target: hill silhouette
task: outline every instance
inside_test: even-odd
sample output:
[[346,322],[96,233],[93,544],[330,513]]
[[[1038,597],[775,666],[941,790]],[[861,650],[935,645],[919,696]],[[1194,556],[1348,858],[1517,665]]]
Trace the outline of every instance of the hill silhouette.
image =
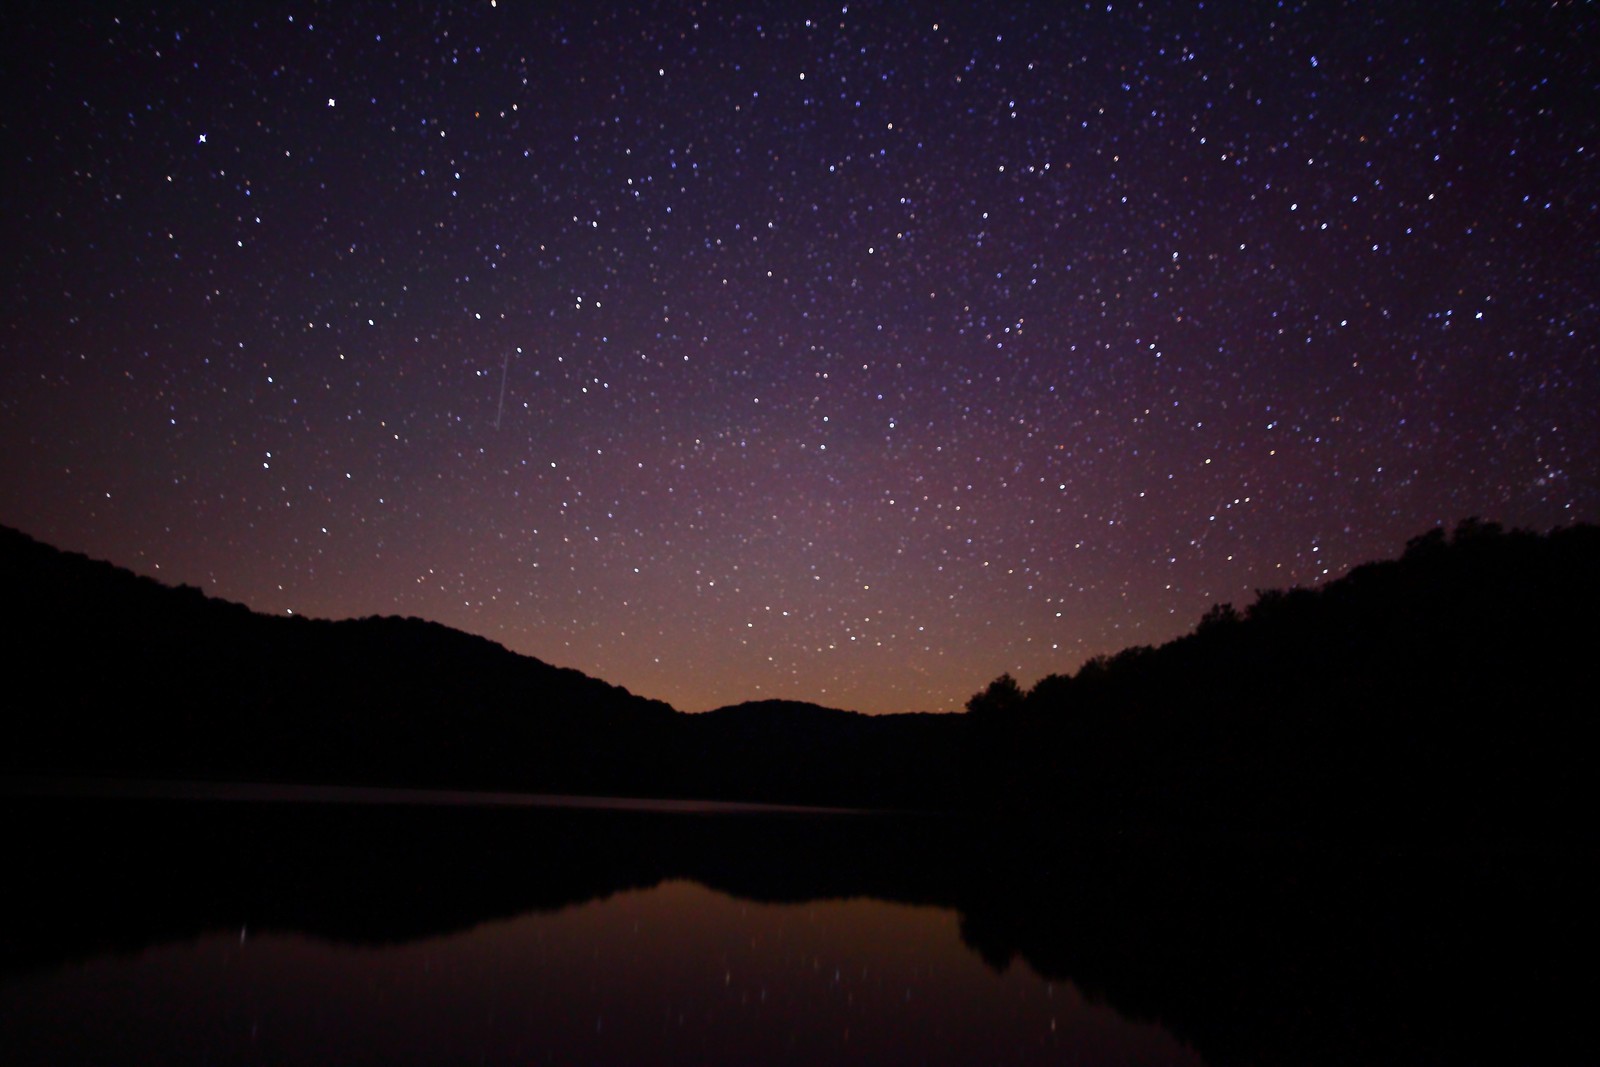
[[1543,536],[1467,519],[1448,537],[1439,529],[1413,539],[1400,559],[1365,565],[1319,588],[1261,592],[1245,610],[1216,604],[1190,634],[1156,648],[1138,647],[1087,662],[1075,675],[1046,677],[1025,693],[1005,675],[970,700],[979,796],[1001,809],[1052,809],[1086,820],[1163,825],[1216,825],[1365,834],[1592,832],[1598,797],[1591,763],[1597,740],[1595,648],[1600,647],[1600,527],[1574,526]]
[[0,577],[14,629],[0,660],[15,694],[0,752],[0,773],[145,776],[496,789],[600,795],[694,797],[856,805],[924,804],[949,787],[923,775],[953,758],[959,716],[913,716],[894,723],[796,704],[743,706],[694,717],[580,673],[511,652],[494,642],[416,618],[378,617],[341,621],[263,615],[184,586],[172,588],[119,567],[48,547],[15,530],[0,528]]
[[695,715],[433,623],[392,617],[333,622],[263,615],[0,530],[0,576],[14,628],[2,661],[15,693],[0,772],[331,782],[1030,813],[1087,827],[1214,827],[1358,834],[1584,832],[1598,799],[1588,765],[1596,742],[1593,651],[1600,643],[1600,529],[1581,525],[1540,535],[1471,520],[1412,539],[1399,559],[1366,565],[1315,590],[1263,591],[1246,609],[1215,605],[1191,633],[1157,648],[1135,647],[1023,689],[1006,675],[972,698],[967,715],[868,715],[795,702],[765,700]]
[[507,650],[490,641],[415,618],[371,618],[339,622],[262,615],[186,586],[171,588],[111,565],[44,546],[13,530],[0,531],[0,568],[15,629],[6,646],[7,673],[19,695],[9,722],[6,769],[26,771],[431,784],[534,785],[555,789],[612,783],[571,738],[612,729],[643,738],[675,716],[668,705]]

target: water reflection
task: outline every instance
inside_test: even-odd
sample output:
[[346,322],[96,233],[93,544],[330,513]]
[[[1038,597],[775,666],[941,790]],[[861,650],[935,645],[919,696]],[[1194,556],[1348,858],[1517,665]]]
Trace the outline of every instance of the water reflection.
[[906,817],[259,802],[53,797],[3,799],[10,865],[0,908],[0,1045],[5,1063],[176,1062],[919,1062],[1242,1063],[1587,1062],[1588,988],[1562,976],[1591,970],[1599,943],[1592,900],[1600,897],[1592,848],[1396,853],[1282,842],[1092,840],[1041,828]]
[[341,946],[297,934],[215,934],[129,956],[96,959],[5,989],[5,1042],[9,1063],[205,1062],[750,1064],[755,1063],[1199,1063],[1156,1026],[1128,1023],[1107,1006],[1087,1004],[1070,986],[1046,982],[1022,966],[998,975],[961,946],[952,910],[863,899],[783,905],[743,901],[690,882],[674,881],[573,907],[493,922],[466,932],[379,948]]

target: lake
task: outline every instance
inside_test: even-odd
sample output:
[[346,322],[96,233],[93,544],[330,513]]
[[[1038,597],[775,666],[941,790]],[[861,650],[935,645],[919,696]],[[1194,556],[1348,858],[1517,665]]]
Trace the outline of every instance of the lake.
[[948,909],[862,900],[764,904],[740,900],[689,882],[670,882],[547,913],[536,912],[440,937],[381,947],[342,944],[291,932],[221,931],[65,966],[5,990],[4,1032],[9,1063],[453,1063],[584,1064],[1077,1063],[1172,1064],[1200,1062],[1157,1026],[1131,1023],[1106,1006],[1087,1003],[1071,985],[1050,983],[1020,966],[998,975],[960,945],[956,915]]
[[[1510,1049],[1547,1051],[1542,1062],[1585,1062],[1578,1041],[1584,991],[1495,967],[1550,963],[1595,944],[1576,921],[1586,866],[1544,866],[1532,882],[1493,861],[1351,857],[1257,842],[1220,847],[1069,838],[930,817],[611,801],[584,807],[569,799],[320,791],[118,785],[89,796],[12,796],[4,801],[13,864],[0,934],[0,1049],[7,1064],[140,1063],[1189,1064],[1231,1062],[1513,1062]],[[1577,946],[1525,947],[1554,911]]]

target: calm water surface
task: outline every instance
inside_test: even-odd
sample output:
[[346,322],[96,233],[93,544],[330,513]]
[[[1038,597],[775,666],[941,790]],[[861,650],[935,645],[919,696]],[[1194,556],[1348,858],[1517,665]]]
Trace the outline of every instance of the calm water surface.
[[745,902],[690,882],[674,881],[545,914],[527,914],[447,936],[387,947],[340,945],[302,935],[227,931],[66,966],[7,985],[0,994],[9,1063],[572,1063],[577,1064],[940,1063],[1188,1064],[1200,1060],[1156,1026],[1131,1023],[1106,1006],[1087,1003],[1070,984],[1046,982],[1020,963],[998,974],[962,945],[952,910],[862,899],[783,904]]
[[6,877],[0,881],[0,1064],[1085,1064],[1485,1064],[1595,1064],[1591,973],[1600,953],[1600,860],[1591,841],[1485,847],[1075,835],[1054,824],[618,801],[579,807],[569,799],[217,787],[0,783]]
[[7,1064],[305,1063],[672,1064],[1188,1064],[1201,1060],[1154,1021],[1130,1021],[1108,1004],[1088,1002],[1069,979],[1046,980],[1002,943],[985,954],[973,946],[950,887],[924,892],[945,862],[924,821],[720,805],[603,801],[586,807],[561,798],[430,796],[415,793],[120,783],[32,783],[33,796],[9,801],[17,868],[0,932],[0,1059]]

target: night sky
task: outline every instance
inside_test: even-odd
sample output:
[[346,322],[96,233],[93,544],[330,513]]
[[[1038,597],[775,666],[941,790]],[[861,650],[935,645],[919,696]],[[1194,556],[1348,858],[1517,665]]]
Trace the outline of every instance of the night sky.
[[1593,4],[917,4],[631,5],[562,14],[486,0],[470,4],[7,4],[1,17],[0,240],[6,251],[0,334],[0,520],[45,541],[276,614],[427,617],[691,710],[783,696],[872,712],[953,709],[1002,670],[1027,683],[1095,655],[1177,636],[1216,601],[1250,604],[1255,590],[1319,582],[1469,515],[1539,530],[1600,517],[1600,13]]

